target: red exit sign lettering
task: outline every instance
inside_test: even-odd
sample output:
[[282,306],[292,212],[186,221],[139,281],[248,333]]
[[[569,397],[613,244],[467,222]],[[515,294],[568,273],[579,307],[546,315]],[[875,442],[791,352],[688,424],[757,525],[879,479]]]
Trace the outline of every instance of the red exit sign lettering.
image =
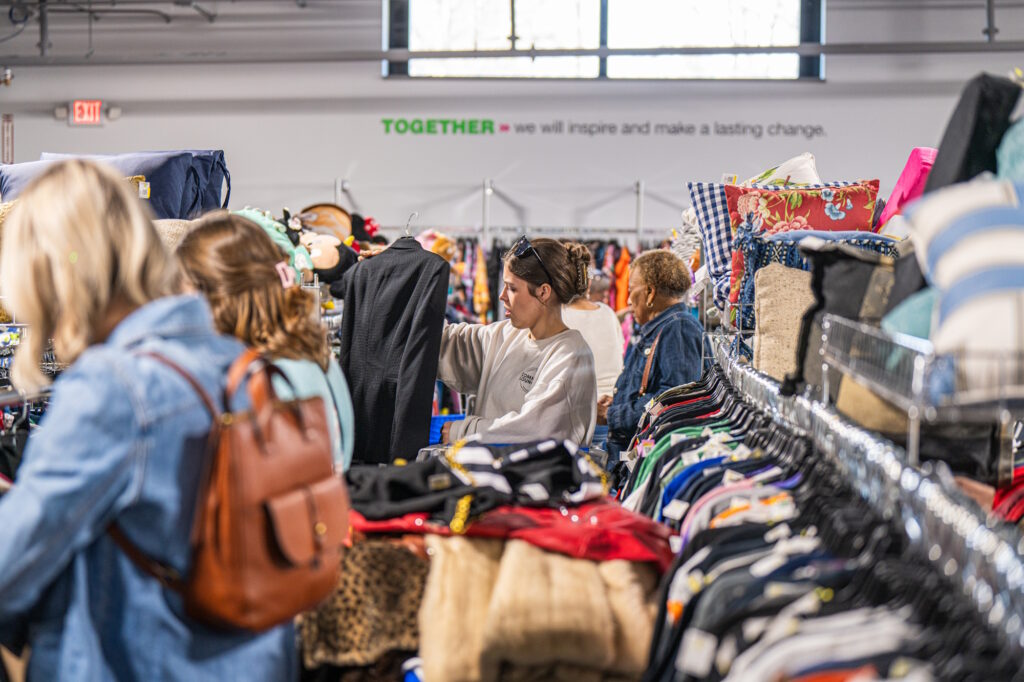
[[70,125],[79,125],[86,126],[102,124],[102,100],[74,100],[71,104],[69,114],[70,114],[69,121]]

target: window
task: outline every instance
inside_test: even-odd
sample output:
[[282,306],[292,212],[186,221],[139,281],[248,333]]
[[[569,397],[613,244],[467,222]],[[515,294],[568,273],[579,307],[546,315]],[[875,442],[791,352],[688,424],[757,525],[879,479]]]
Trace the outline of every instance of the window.
[[[814,0],[391,0],[388,45],[413,51],[458,51],[576,49],[642,50],[653,48],[711,48],[796,45],[802,42],[820,42],[822,35],[822,1]],[[782,53],[722,53],[696,55],[686,54],[579,56],[428,58],[388,63],[387,74],[420,77],[671,79],[777,79],[820,78],[822,58]]]

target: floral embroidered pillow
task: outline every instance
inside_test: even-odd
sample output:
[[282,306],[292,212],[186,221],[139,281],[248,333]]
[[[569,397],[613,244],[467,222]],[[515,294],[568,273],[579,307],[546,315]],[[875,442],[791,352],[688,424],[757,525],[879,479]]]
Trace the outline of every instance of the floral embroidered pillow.
[[[733,239],[741,225],[753,232],[770,234],[798,230],[850,231],[872,231],[873,217],[880,182],[876,179],[854,183],[841,183],[811,188],[774,189],[770,190],[727,185],[725,189]],[[740,250],[733,250],[729,297],[730,303],[737,303],[744,272],[743,255]]]

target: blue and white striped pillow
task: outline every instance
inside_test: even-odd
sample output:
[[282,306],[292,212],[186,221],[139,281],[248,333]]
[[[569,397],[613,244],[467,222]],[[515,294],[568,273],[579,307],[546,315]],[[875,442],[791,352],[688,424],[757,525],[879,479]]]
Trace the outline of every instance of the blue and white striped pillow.
[[963,391],[984,390],[1005,383],[1005,376],[1017,376],[1024,368],[1024,207],[1021,199],[1024,194],[1024,184],[995,180],[980,180],[956,184],[931,193],[905,210],[917,256],[926,279],[941,292],[932,338],[937,353],[957,355],[957,389]]

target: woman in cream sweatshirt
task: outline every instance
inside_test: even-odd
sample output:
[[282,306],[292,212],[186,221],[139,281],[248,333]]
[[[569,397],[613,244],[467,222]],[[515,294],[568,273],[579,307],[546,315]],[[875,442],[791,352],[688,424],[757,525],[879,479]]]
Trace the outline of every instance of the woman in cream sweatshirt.
[[477,434],[484,442],[499,443],[523,442],[551,437],[568,439],[588,446],[595,428],[597,391],[593,354],[579,332],[568,328],[562,320],[561,307],[586,291],[587,275],[580,244],[565,246],[556,240],[539,238],[531,242],[522,236],[505,256],[502,299],[507,310],[507,320],[489,325],[456,324],[444,327],[440,353],[439,378],[453,389],[476,396],[475,407],[465,420],[445,423],[443,441],[452,442]]

